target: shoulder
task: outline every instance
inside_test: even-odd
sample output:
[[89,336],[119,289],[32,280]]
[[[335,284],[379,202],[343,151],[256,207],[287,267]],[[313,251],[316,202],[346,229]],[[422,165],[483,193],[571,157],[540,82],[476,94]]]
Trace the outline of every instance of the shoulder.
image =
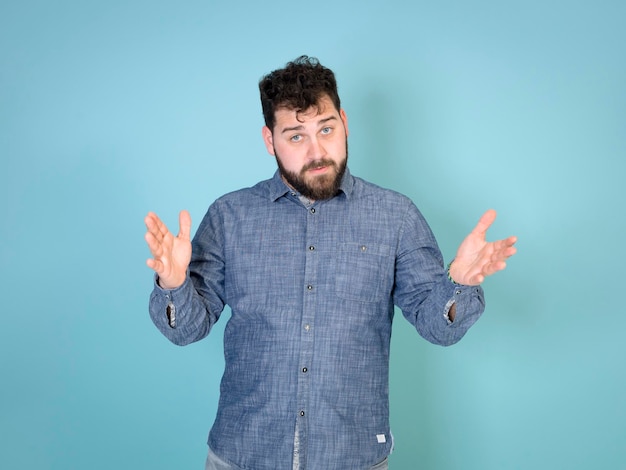
[[353,204],[361,210],[366,211],[371,218],[385,220],[400,226],[421,227],[428,226],[426,219],[411,198],[395,190],[383,187],[371,182],[358,177],[353,177],[354,181],[353,190],[350,198]]
[[354,184],[351,196],[355,201],[360,201],[369,200],[376,201],[376,206],[389,206],[409,208],[411,206],[415,206],[412,200],[407,196],[397,191],[383,187],[359,177],[354,177]]
[[215,208],[243,205],[248,206],[252,204],[257,204],[263,200],[270,201],[270,194],[271,180],[263,180],[252,186],[239,189],[229,192],[221,196],[214,201],[210,206]]
[[235,224],[242,220],[248,219],[251,213],[258,213],[263,212],[263,207],[270,203],[270,184],[271,180],[265,180],[258,183],[253,186],[239,189],[229,192],[219,197],[210,204],[205,214],[199,227],[199,231],[220,226]]

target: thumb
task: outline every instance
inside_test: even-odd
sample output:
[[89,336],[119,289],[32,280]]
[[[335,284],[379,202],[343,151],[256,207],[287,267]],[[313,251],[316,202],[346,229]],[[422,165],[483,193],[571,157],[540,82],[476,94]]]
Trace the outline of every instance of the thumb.
[[182,210],[179,215],[179,230],[178,237],[183,239],[190,240],[191,224],[191,216],[187,210]]
[[473,232],[480,235],[484,238],[486,237],[486,233],[488,229],[493,223],[496,217],[496,211],[492,209],[489,209],[482,215],[474,229]]

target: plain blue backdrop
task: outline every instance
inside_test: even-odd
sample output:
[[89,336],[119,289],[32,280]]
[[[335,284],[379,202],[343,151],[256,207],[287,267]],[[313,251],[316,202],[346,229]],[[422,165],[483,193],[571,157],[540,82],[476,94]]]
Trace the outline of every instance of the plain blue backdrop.
[[175,229],[179,209],[191,211],[195,229],[209,204],[219,195],[272,176],[275,165],[261,141],[262,120],[257,88],[258,78],[301,54],[313,55],[335,70],[350,126],[351,172],[409,195],[428,217],[447,260],[484,210],[493,207],[500,213],[489,238],[519,235],[518,252],[506,271],[485,281],[488,309],[460,344],[446,349],[425,343],[399,315],[394,325],[391,364],[391,417],[396,443],[391,469],[626,469],[625,312],[623,307],[626,149],[626,7],[619,1],[374,1],[299,2],[115,0],[104,2],[69,0],[4,2],[0,3],[0,233],[1,317],[0,338],[0,454],[3,468],[36,469],[203,469],[206,436],[215,414],[222,366],[222,320],[207,340],[181,349],[168,343],[150,323],[146,306],[153,279],[146,263],[143,217],[153,209]]

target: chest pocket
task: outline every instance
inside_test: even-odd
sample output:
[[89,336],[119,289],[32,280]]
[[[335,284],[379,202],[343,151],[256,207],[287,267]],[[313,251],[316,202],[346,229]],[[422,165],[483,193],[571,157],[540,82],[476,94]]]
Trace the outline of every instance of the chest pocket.
[[336,293],[338,297],[351,301],[370,302],[377,302],[389,297],[393,286],[395,259],[392,248],[386,245],[362,243],[343,243],[338,246],[337,266],[335,282]]

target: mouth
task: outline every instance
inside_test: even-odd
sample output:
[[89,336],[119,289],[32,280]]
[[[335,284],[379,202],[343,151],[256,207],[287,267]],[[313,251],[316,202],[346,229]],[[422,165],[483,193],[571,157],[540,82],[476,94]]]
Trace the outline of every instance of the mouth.
[[310,168],[308,171],[309,173],[314,174],[318,174],[323,173],[327,171],[329,167],[327,166],[317,166],[319,167]]
[[332,162],[328,161],[321,160],[321,161],[311,163],[309,167],[304,170],[311,175],[318,175],[323,174],[330,170],[334,166]]

